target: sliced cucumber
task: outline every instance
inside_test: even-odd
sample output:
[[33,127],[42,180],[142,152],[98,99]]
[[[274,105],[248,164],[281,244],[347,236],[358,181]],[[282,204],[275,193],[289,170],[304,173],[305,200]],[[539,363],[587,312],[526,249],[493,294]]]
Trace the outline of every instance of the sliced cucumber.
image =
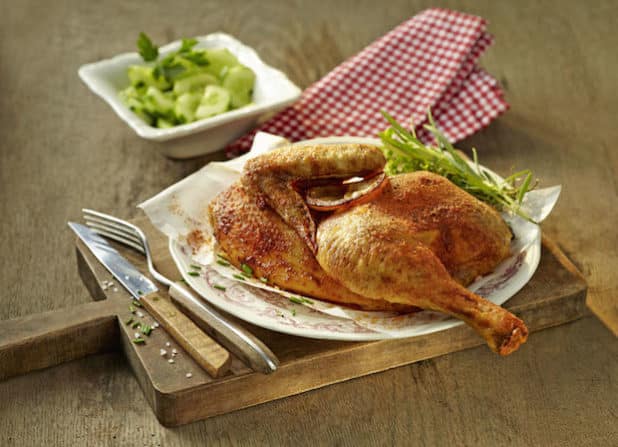
[[132,85],[119,93],[120,98],[127,107],[149,125],[152,125],[154,120],[153,116],[147,111],[144,103],[137,89],[135,89]]
[[225,77],[222,84],[231,93],[231,104],[232,108],[236,108],[241,107],[247,104],[251,101],[255,79],[255,73],[249,68],[243,65],[239,65],[230,68]]
[[128,67],[127,73],[132,86],[138,88],[150,86],[153,86],[161,90],[165,90],[172,87],[162,74],[155,76],[154,68],[149,66],[132,65]]
[[204,50],[205,55],[208,60],[208,65],[204,67],[204,70],[220,79],[223,77],[223,71],[239,64],[238,59],[228,50],[224,48],[213,48]]
[[174,110],[174,102],[173,97],[169,94],[165,94],[155,87],[149,86],[144,97],[144,104],[146,108],[151,114],[162,115],[166,115]]
[[226,48],[199,49],[194,47],[195,42],[191,41],[179,49],[145,65],[132,65],[126,70],[131,84],[118,94],[127,107],[149,124],[161,128],[165,128],[214,116],[232,109],[244,106],[251,102],[256,75],[247,67],[241,65],[236,57]]
[[213,116],[219,114],[228,110],[230,104],[231,96],[227,89],[219,86],[209,85],[205,89],[199,105],[194,116],[198,119],[201,119]]
[[203,90],[207,85],[218,84],[217,78],[212,75],[208,73],[194,73],[194,74],[184,77],[176,81],[174,84],[173,90],[176,95],[180,95],[184,93],[191,92],[199,90]]
[[174,126],[174,123],[163,118],[159,117],[158,119],[157,117],[156,126],[159,128],[170,128]]
[[196,115],[196,110],[200,102],[202,96],[197,93],[184,93],[177,98],[176,103],[174,108],[174,112],[177,118],[182,122],[187,123],[195,121]]

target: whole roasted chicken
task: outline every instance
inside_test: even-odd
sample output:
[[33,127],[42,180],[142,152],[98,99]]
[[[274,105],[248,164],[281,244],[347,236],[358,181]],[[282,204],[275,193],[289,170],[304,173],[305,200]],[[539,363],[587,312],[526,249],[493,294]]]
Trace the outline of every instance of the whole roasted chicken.
[[386,310],[409,311],[421,308],[445,313],[465,321],[483,337],[491,349],[503,355],[511,353],[526,341],[528,330],[523,322],[505,309],[467,290],[465,286],[481,275],[491,272],[509,253],[511,234],[509,228],[497,212],[439,175],[423,171],[387,177],[381,172],[386,162],[379,148],[367,145],[349,144],[281,148],[249,160],[239,181],[217,196],[209,206],[209,215],[216,239],[234,265],[248,264],[258,276],[268,278],[269,282],[287,290],[367,310]]

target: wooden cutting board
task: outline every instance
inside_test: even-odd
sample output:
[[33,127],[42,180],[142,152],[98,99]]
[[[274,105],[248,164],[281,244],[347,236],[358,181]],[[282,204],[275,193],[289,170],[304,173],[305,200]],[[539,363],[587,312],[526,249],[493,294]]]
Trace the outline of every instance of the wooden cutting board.
[[[483,344],[483,340],[465,325],[420,337],[372,342],[342,342],[306,339],[277,333],[240,322],[264,341],[278,357],[281,363],[279,370],[271,375],[262,375],[254,372],[234,357],[230,373],[214,380],[204,371],[160,328],[154,330],[144,346],[131,343],[135,330],[125,323],[132,315],[129,310],[129,295],[122,287],[102,289],[102,281],[113,279],[107,271],[78,240],[76,250],[79,273],[95,302],[56,311],[0,322],[0,379],[42,368],[95,353],[122,348],[148,400],[161,423],[168,426],[180,425],[406,364]],[[541,262],[532,280],[515,296],[506,303],[506,307],[521,317],[532,332],[580,318],[587,313],[585,302],[587,286],[583,277],[552,240],[544,237]],[[168,253],[166,239],[142,217],[133,221],[146,232],[151,243],[157,268],[169,278],[181,279]],[[144,259],[133,251],[117,245],[118,250],[142,270],[146,271]],[[534,349],[536,336],[532,335],[522,349]],[[178,351],[173,364],[167,361],[172,348]],[[160,348],[169,351],[166,359],[160,355]],[[150,317],[146,315],[143,321],[150,322]],[[496,355],[495,362],[502,360]]]

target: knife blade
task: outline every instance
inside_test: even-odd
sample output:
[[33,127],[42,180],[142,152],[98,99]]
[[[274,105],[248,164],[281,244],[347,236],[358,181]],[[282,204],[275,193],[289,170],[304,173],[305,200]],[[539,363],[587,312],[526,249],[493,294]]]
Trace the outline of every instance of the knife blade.
[[85,244],[95,257],[132,296],[141,303],[144,307],[192,357],[201,366],[212,376],[217,377],[228,371],[232,358],[228,352],[204,332],[191,320],[169,301],[158,296],[158,289],[154,282],[144,275],[132,264],[126,259],[102,237],[86,226],[69,221],[69,226]]
[[117,251],[102,237],[85,226],[74,222],[68,222],[69,226],[85,244],[93,254],[107,269],[125,288],[134,298],[138,300],[144,295],[159,291],[152,280],[146,277],[139,271]]

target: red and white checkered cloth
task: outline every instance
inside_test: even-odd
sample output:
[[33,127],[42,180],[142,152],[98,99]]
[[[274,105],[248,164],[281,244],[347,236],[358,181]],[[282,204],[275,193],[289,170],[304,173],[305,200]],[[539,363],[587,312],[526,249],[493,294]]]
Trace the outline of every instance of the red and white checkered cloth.
[[484,127],[508,108],[497,81],[476,65],[479,57],[493,43],[493,37],[485,31],[486,21],[479,17],[444,9],[427,9],[408,20],[343,63],[305,90],[297,102],[268,120],[258,129],[234,142],[225,149],[230,157],[249,150],[255,133],[259,130],[283,136],[293,141],[328,136],[374,136],[388,126],[379,111],[385,110],[401,123],[414,123],[418,136],[427,143],[432,137],[422,128],[427,122],[427,112],[430,108],[436,124],[451,142],[459,141]]

